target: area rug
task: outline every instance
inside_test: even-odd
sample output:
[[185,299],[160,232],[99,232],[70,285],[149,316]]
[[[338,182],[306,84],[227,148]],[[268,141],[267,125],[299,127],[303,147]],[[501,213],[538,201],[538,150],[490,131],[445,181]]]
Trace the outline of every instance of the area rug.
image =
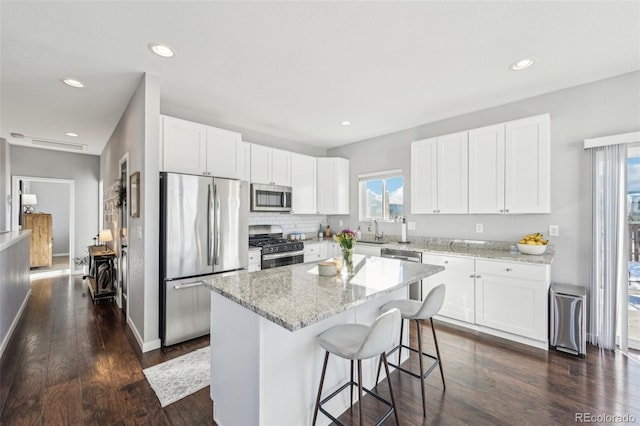
[[210,384],[210,347],[206,347],[143,370],[148,381],[155,392],[162,406],[162,408],[204,388]]

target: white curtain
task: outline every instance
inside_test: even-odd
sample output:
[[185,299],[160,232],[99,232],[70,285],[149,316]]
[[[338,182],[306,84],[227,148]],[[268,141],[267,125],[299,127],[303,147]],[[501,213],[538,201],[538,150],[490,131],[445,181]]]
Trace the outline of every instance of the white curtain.
[[624,246],[626,215],[626,144],[592,148],[593,189],[593,238],[591,302],[590,322],[591,326],[591,343],[606,349],[615,349],[616,339],[617,295],[618,289],[627,279],[627,266],[624,261],[625,257]]

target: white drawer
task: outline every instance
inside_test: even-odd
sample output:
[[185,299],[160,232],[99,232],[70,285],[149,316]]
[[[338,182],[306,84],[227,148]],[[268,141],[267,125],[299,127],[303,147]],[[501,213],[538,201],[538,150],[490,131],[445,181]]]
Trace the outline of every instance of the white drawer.
[[318,254],[319,256],[320,248],[318,244],[313,244],[311,245],[305,245],[304,248],[304,253],[305,255],[310,254]]
[[249,251],[248,256],[248,263],[251,264],[260,263],[261,261],[261,251],[255,250],[251,251]]
[[465,269],[472,271],[474,270],[474,264],[475,260],[472,258],[459,257],[455,256],[442,255],[438,255],[423,253],[422,258],[422,263],[431,264],[442,266],[446,268]]
[[549,271],[548,265],[542,265],[519,262],[491,261],[489,260],[476,260],[476,274],[479,275],[486,274],[532,280],[545,281],[548,279]]

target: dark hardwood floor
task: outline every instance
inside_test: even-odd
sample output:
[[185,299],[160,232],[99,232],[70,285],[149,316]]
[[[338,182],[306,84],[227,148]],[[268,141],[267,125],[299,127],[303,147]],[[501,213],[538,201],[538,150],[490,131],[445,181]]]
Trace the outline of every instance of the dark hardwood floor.
[[[79,276],[44,279],[32,282],[32,295],[24,315],[0,363],[0,424],[45,425],[201,425],[214,424],[211,419],[212,408],[208,387],[163,409],[142,373],[143,369],[207,345],[208,339],[196,339],[185,344],[141,354],[120,310],[112,303],[93,304]],[[444,392],[437,369],[427,380],[427,417],[423,419],[418,380],[396,372],[391,375],[399,411],[400,422],[405,425],[450,424],[492,425],[499,424],[575,424],[575,413],[589,413],[593,415],[631,415],[640,424],[640,365],[620,354],[589,347],[586,359],[533,349],[526,346],[437,324],[438,334],[447,388]],[[364,397],[367,424],[371,424],[384,408],[370,397]],[[340,417],[347,424],[357,424],[357,406]],[[425,345],[428,352],[434,352],[430,330],[425,326]],[[383,396],[388,397],[387,381],[380,383],[378,389]],[[417,361],[413,357],[408,364],[416,369]],[[386,424],[394,424],[393,417]]]

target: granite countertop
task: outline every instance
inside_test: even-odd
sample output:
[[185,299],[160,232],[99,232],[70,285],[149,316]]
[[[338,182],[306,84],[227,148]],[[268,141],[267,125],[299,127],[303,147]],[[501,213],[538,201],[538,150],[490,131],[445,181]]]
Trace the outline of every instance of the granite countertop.
[[344,279],[340,274],[330,277],[325,277],[318,275],[316,262],[286,266],[253,272],[242,271],[205,280],[205,285],[212,290],[290,331],[295,331],[405,286],[411,283],[444,270],[441,266],[416,263],[354,254],[354,275]]
[[19,231],[14,231],[0,232],[0,251],[1,251],[9,247],[25,238],[29,237],[32,231],[30,230],[23,230]]
[[[388,241],[383,244],[370,244],[374,246],[427,253],[455,255],[487,259],[521,262],[540,264],[552,264],[554,257],[554,247],[550,244],[545,254],[541,255],[530,255],[524,254],[518,251],[516,244],[508,242],[452,239],[421,237],[410,239],[408,244],[403,244],[398,242]],[[357,243],[367,244],[367,239],[362,239]]]

